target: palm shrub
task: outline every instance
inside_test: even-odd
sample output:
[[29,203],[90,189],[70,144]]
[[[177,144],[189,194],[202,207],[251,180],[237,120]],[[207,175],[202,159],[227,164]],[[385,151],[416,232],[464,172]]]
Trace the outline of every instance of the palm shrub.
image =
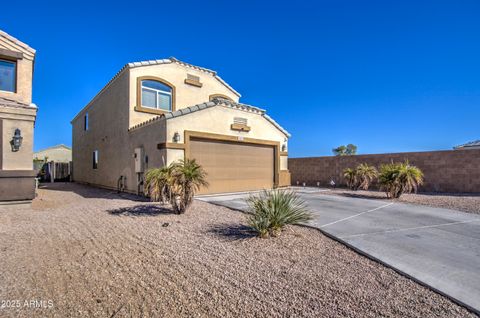
[[417,167],[410,165],[408,161],[403,162],[405,163],[392,163],[383,165],[380,167],[379,182],[382,190],[386,192],[388,198],[399,198],[404,193],[417,192],[419,186],[423,184],[423,172]]
[[173,166],[169,165],[161,168],[156,168],[148,170],[145,176],[145,180],[144,193],[150,197],[152,201],[163,202],[163,203],[170,202],[171,194],[171,182]]
[[147,172],[145,178],[145,192],[153,201],[170,202],[175,213],[180,214],[184,213],[192,203],[194,194],[203,186],[208,186],[206,179],[206,171],[193,159],[186,159],[175,162],[165,167],[152,169]]
[[365,190],[367,190],[378,175],[378,172],[376,168],[365,163],[358,165],[355,170],[355,174],[357,178],[358,189],[359,188]]
[[172,195],[171,202],[173,208],[176,213],[180,214],[184,213],[191,204],[195,193],[197,191],[203,186],[207,187],[209,183],[205,180],[207,175],[204,169],[193,159],[185,159],[174,163],[172,168],[171,191]]
[[357,173],[356,169],[349,168],[345,168],[343,172],[343,175],[346,180],[347,187],[351,189],[352,190],[356,190],[358,186],[358,182]]
[[285,225],[306,222],[311,219],[311,214],[308,210],[305,203],[295,192],[280,190],[265,190],[258,195],[254,195],[248,198],[247,201],[251,215],[248,217],[247,222],[252,229],[257,232],[260,237],[264,238],[270,236],[278,236]]

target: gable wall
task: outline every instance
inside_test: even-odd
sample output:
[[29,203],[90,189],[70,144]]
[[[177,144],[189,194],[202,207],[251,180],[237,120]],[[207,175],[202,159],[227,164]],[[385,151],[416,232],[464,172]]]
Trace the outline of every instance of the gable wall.
[[[75,181],[115,187],[118,179],[130,155],[130,150],[126,147],[128,140],[128,72],[123,72],[85,108],[72,120],[72,145],[73,177]],[[92,158],[94,149],[99,151],[99,162],[98,169],[93,169]],[[84,116],[88,112],[89,129],[84,131]]]
[[[215,94],[222,94],[232,99],[233,101],[238,102],[239,97],[229,89],[211,74],[204,71],[198,70],[174,63],[154,65],[130,68],[130,114],[129,127],[133,126],[154,117],[159,116],[154,114],[144,112],[136,111],[134,106],[137,106],[137,78],[144,76],[154,76],[165,80],[172,84],[175,88],[175,109],[178,110],[186,107],[191,106],[209,101],[209,96]],[[184,83],[188,73],[199,77],[203,87],[197,87]]]

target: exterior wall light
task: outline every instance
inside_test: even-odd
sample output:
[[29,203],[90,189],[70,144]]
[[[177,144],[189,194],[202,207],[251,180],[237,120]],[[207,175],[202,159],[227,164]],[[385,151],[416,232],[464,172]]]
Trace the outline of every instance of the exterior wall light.
[[173,142],[178,143],[180,140],[180,134],[177,132],[175,132],[173,138]]
[[282,149],[281,147],[282,150],[280,151],[285,152],[287,151],[287,146],[285,142],[283,145],[282,143]]
[[22,144],[23,136],[22,138],[20,129],[17,128],[15,131],[11,141],[10,142],[12,150],[12,152],[18,152]]

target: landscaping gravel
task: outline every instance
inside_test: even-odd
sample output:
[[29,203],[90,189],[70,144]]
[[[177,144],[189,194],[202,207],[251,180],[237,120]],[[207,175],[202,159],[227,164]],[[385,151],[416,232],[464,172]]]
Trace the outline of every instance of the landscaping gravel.
[[[480,193],[419,193],[403,194],[399,199],[391,200],[394,201],[408,203],[425,205],[435,207],[457,210],[471,213],[480,214]],[[354,191],[346,189],[336,189],[327,191],[319,192],[320,194],[335,195],[372,199],[378,199],[389,200],[384,192],[374,191],[366,191],[360,190]]]
[[[287,228],[279,238],[257,239],[243,225],[246,215],[225,208],[197,201],[185,215],[172,215],[167,207],[140,201],[136,197],[72,184],[54,184],[39,190],[39,196],[30,208],[16,209],[3,209],[0,213],[0,300],[19,300],[19,308],[0,308],[0,317],[475,317],[470,312],[447,299],[383,266],[360,255],[313,229],[294,226]],[[44,309],[25,304],[26,299],[31,304],[45,304]]]

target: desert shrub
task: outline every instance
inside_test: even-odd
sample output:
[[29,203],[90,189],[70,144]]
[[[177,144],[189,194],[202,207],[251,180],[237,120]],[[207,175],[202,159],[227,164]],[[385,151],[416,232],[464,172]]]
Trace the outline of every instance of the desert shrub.
[[379,181],[381,189],[385,191],[388,198],[399,198],[404,193],[417,192],[419,186],[423,184],[423,172],[418,168],[411,165],[407,161],[403,163],[393,163],[382,165],[380,168]]
[[203,186],[208,186],[206,179],[206,173],[202,167],[196,163],[195,159],[186,159],[175,162],[166,167],[151,169],[146,173],[145,184],[145,193],[150,196],[152,201],[159,201],[171,203],[173,210],[178,214],[184,213],[192,203],[194,194]]
[[149,169],[145,175],[145,180],[144,193],[150,197],[152,201],[161,202],[165,203],[170,201],[171,193],[170,184],[171,186],[171,181],[172,165],[159,168]]
[[365,163],[358,165],[355,170],[355,173],[357,181],[357,188],[363,189],[364,190],[368,190],[368,189],[372,183],[377,177],[378,176],[378,172],[376,168]]
[[352,190],[356,190],[358,186],[358,181],[356,169],[348,168],[347,168],[343,170],[343,175],[346,181],[347,187]]
[[258,195],[254,195],[248,198],[247,201],[251,215],[247,219],[248,224],[253,230],[257,232],[260,237],[278,236],[285,225],[292,224],[297,224],[311,220],[311,214],[308,210],[305,203],[294,191],[278,190],[266,190]]

